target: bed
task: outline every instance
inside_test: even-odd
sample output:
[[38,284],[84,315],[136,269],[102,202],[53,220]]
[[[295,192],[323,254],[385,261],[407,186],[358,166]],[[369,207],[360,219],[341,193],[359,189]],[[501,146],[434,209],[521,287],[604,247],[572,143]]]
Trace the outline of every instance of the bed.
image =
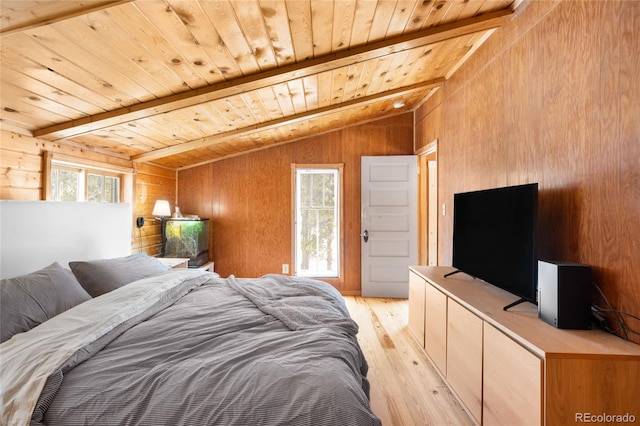
[[0,345],[2,410],[0,424],[9,425],[381,425],[380,421],[370,409],[368,397],[367,364],[356,338],[358,326],[350,317],[343,299],[335,289],[324,282],[270,274],[256,279],[227,277],[196,269],[171,269],[154,258],[144,255],[132,255],[101,260],[69,262],[70,269],[55,262],[34,272],[2,281],[2,340]]

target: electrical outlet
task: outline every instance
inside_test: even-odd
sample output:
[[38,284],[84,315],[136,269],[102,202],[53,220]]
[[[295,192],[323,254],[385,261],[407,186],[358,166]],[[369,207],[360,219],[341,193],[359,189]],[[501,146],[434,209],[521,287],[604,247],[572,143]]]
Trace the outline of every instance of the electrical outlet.
[[282,273],[284,274],[288,274],[289,272],[289,264],[282,264]]

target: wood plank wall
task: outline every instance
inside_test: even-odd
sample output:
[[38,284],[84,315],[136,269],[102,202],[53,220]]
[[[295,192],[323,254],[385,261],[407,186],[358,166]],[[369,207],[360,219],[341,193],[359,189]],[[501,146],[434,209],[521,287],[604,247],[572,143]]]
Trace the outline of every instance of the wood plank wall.
[[[176,171],[148,164],[134,164],[128,160],[84,149],[72,143],[56,142],[31,137],[8,131],[1,130],[0,138],[0,199],[11,200],[40,200],[42,191],[43,152],[47,151],[73,157],[101,162],[107,164],[130,168],[135,168],[134,183],[135,188],[132,223],[137,216],[152,218],[151,212],[156,199],[161,198],[168,199],[173,208],[176,194]],[[159,255],[161,248],[161,230],[158,222],[148,221],[140,231],[133,227],[132,244],[132,252],[145,252],[152,255]]]
[[74,145],[35,138],[4,130],[0,130],[0,167],[2,172],[0,176],[0,198],[7,200],[40,200],[42,191],[43,152],[47,151],[62,154],[80,159],[85,158],[92,160],[124,167],[132,167],[131,162],[127,160],[103,154],[82,149]]
[[154,220],[152,213],[156,200],[165,199],[169,201],[172,213],[175,209],[177,182],[177,174],[175,170],[155,165],[134,163],[136,172],[135,179],[135,206],[136,212],[135,217],[140,216],[145,217],[145,225],[140,229],[134,227],[135,237],[132,246],[132,253],[138,253],[142,252],[154,256],[161,256],[162,235],[161,222]]
[[407,113],[399,116],[333,132],[312,138],[178,172],[178,198],[181,211],[210,218],[212,227],[211,248],[216,271],[223,276],[254,277],[269,273],[281,273],[282,264],[292,264],[292,243],[291,164],[344,164],[344,273],[341,279],[331,282],[344,294],[360,294],[360,157],[364,155],[404,155],[413,153],[413,114]]
[[[580,2],[574,1],[542,2],[532,1],[505,26],[495,33],[447,84],[439,100],[426,102],[416,115],[418,148],[437,135],[439,167],[439,200],[447,206],[447,215],[439,219],[439,263],[451,265],[453,194],[457,192],[533,182],[540,183],[540,258],[581,262],[592,266],[595,280],[615,307],[640,317],[640,141],[640,2],[617,1],[603,2]],[[640,322],[626,316],[627,324],[640,331]],[[634,341],[640,344],[640,335],[628,335]]]

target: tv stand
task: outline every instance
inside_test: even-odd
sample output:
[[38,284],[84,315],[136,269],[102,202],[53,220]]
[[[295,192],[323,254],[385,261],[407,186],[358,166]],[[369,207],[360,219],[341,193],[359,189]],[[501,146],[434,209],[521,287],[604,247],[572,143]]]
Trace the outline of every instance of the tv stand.
[[[503,307],[503,310],[506,311],[511,308],[522,303],[530,301],[524,298],[520,298],[520,299]],[[469,276],[474,279],[476,279],[476,277],[458,269],[456,269],[452,271],[445,274],[444,273],[444,278],[447,278],[451,276],[459,273],[463,273]]]
[[640,418],[640,407],[637,400],[640,390],[640,346],[600,330],[578,330],[558,329],[539,319],[536,305],[526,301],[506,312],[502,307],[513,301],[513,294],[480,280],[474,280],[463,273],[444,280],[443,275],[456,271],[450,267],[411,266],[409,277],[409,330],[424,350],[429,361],[476,424],[535,425],[563,425],[579,423],[579,419],[601,413]]
[[503,307],[503,311],[506,311],[511,308],[522,303],[528,302],[528,300],[524,298],[520,298],[520,299]]
[[475,279],[476,277],[473,276],[461,270],[457,269],[453,271],[445,274],[444,277],[445,278],[447,278],[453,275],[460,273],[464,273]]

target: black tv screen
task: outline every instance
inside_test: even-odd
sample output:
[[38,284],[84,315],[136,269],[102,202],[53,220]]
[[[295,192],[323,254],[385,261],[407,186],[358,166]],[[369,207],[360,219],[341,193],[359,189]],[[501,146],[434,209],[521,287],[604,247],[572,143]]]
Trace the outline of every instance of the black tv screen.
[[453,265],[457,270],[487,282],[519,296],[521,300],[536,303],[537,283],[537,263],[536,236],[538,183],[522,185],[454,194]]

